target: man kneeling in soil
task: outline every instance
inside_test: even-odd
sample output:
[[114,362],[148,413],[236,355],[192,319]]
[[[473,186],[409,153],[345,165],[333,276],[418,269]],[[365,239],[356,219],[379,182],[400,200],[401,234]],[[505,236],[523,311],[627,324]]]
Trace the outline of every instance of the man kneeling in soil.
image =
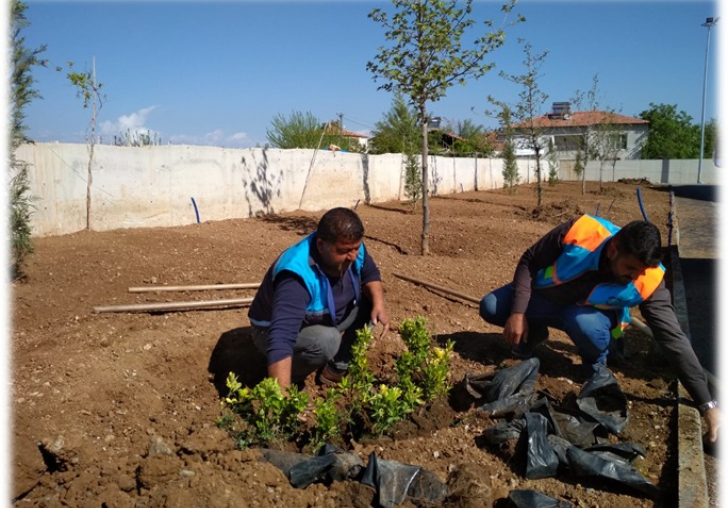
[[486,295],[480,302],[480,315],[486,322],[504,327],[503,337],[513,348],[514,355],[523,358],[531,357],[536,347],[548,338],[548,326],[564,331],[577,347],[587,377],[591,376],[598,364],[606,365],[609,352],[623,345],[620,336],[630,321],[629,309],[638,305],[662,350],[707,421],[709,441],[716,441],[721,418],[716,402],[712,399],[705,375],[687,336],[680,329],[664,279],[665,268],[661,263],[661,237],[657,227],[645,221],[633,221],[621,229],[602,218],[585,215],[558,226],[541,238],[523,254],[516,268],[513,282]]
[[284,391],[294,383],[301,387],[309,374],[320,369],[319,382],[338,382],[346,372],[357,331],[367,324],[374,326],[381,323],[383,327],[380,338],[389,329],[389,320],[385,310],[383,291],[379,269],[362,244],[365,228],[355,211],[345,208],[334,208],[325,213],[319,221],[316,231],[283,252],[268,270],[249,310],[250,321],[253,326],[253,339],[257,348],[267,356],[268,375],[276,379]]

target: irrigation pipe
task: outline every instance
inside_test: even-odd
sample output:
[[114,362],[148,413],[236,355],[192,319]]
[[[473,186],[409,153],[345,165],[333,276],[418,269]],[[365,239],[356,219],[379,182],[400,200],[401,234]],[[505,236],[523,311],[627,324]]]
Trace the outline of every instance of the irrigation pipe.
[[94,307],[93,310],[96,313],[123,312],[148,311],[179,310],[201,309],[205,308],[225,306],[239,306],[252,303],[253,298],[246,298],[242,299],[229,299],[201,301],[176,302],[143,304],[133,304],[109,306],[102,306]]
[[232,283],[230,284],[196,285],[186,286],[154,286],[132,287],[128,288],[128,292],[133,293],[156,292],[189,291],[219,290],[234,289],[255,289],[259,287],[261,283]]
[[[634,326],[639,330],[647,335],[654,340],[654,335],[651,329],[643,322],[639,318],[632,317],[631,321]],[[708,379],[709,382],[718,388],[720,386],[717,378],[711,372],[704,368],[703,367],[703,371]]]
[[480,299],[454,291],[450,289],[414,278],[395,272],[393,272],[393,275],[404,280],[440,291],[470,302],[477,304],[480,304]]
[[640,209],[643,217],[645,221],[649,223],[650,222],[646,213],[643,202],[641,189],[639,186],[637,189],[637,196]]

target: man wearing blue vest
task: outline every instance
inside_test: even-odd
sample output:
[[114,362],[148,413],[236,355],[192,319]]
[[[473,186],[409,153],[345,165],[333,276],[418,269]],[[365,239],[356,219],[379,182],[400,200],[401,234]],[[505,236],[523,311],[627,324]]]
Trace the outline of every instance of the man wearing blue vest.
[[637,305],[671,365],[676,369],[679,378],[705,417],[708,424],[708,440],[716,442],[721,417],[716,401],[712,399],[704,372],[687,337],[680,328],[664,278],[665,269],[661,263],[661,241],[659,229],[653,224],[643,221],[633,221],[621,229],[602,218],[585,215],[558,226],[541,238],[524,253],[516,267],[513,282],[486,295],[480,302],[480,315],[486,322],[504,327],[503,337],[513,348],[514,355],[523,358],[532,356],[536,347],[548,338],[548,326],[564,331],[577,347],[587,377],[591,376],[598,364],[606,365],[611,345],[620,344],[620,336],[630,321],[629,309]]
[[323,383],[338,382],[346,372],[357,331],[367,324],[384,326],[380,336],[384,336],[389,327],[389,320],[385,310],[383,290],[379,269],[362,243],[365,228],[355,211],[345,208],[334,208],[325,213],[319,221],[316,231],[283,252],[267,271],[248,312],[253,329],[253,339],[256,347],[267,356],[268,375],[276,379],[284,391],[293,384],[301,387],[309,374],[320,369],[319,381]]

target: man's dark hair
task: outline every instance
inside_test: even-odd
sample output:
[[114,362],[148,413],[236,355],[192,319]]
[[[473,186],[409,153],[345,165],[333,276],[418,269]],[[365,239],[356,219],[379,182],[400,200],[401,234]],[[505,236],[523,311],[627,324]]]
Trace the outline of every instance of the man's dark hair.
[[647,222],[638,220],[631,222],[618,231],[615,237],[619,251],[623,254],[632,255],[647,266],[654,267],[658,266],[661,262],[662,258],[661,236],[658,228],[654,224]]
[[325,241],[334,243],[340,240],[352,241],[354,242],[362,239],[364,235],[364,227],[358,215],[351,209],[341,207],[337,207],[330,210],[323,215],[320,220],[317,227],[317,237]]

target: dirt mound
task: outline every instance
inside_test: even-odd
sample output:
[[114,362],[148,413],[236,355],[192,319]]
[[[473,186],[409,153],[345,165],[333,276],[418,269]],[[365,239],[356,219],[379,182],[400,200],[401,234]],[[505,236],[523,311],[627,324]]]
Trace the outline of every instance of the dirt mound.
[[[269,264],[282,250],[312,230],[321,213],[295,212],[273,216],[176,227],[91,232],[37,239],[25,280],[13,285],[12,376],[13,442],[13,497],[15,506],[260,507],[369,507],[374,501],[373,489],[352,481],[294,489],[280,470],[262,461],[258,450],[239,451],[224,431],[216,427],[225,377],[231,370],[248,382],[265,373],[264,360],[251,344],[246,307],[174,312],[93,313],[94,306],[252,297],[253,290],[129,293],[128,288],[146,285],[188,285],[260,282]],[[420,257],[421,207],[414,214],[409,203],[360,204],[357,209],[366,226],[366,245],[381,268],[393,331],[373,348],[371,365],[387,370],[402,345],[395,331],[402,319],[424,316],[436,340],[456,342],[451,374],[456,384],[468,373],[491,372],[514,362],[500,338],[500,330],[481,321],[476,304],[394,277],[395,271],[478,298],[510,280],[522,250],[559,222],[594,211],[620,225],[642,216],[632,183],[609,184],[601,194],[593,182],[582,195],[580,184],[562,183],[544,189],[543,205],[537,209],[533,186],[522,186],[514,196],[503,191],[469,192],[431,199],[431,256]],[[351,445],[364,462],[373,451],[381,458],[421,466],[452,486],[447,506],[487,506],[487,500],[502,501],[511,490],[533,488],[582,506],[638,507],[672,506],[676,497],[674,434],[669,369],[650,354],[650,342],[632,329],[626,335],[630,358],[613,370],[630,403],[630,424],[617,440],[641,443],[648,451],[640,471],[660,489],[660,498],[651,500],[592,481],[563,478],[526,481],[500,451],[478,446],[478,438],[493,422],[455,399],[400,425],[391,437]],[[556,331],[538,353],[542,366],[536,388],[560,398],[579,390],[579,361],[572,343]],[[647,214],[666,236],[670,193],[640,181]]]

